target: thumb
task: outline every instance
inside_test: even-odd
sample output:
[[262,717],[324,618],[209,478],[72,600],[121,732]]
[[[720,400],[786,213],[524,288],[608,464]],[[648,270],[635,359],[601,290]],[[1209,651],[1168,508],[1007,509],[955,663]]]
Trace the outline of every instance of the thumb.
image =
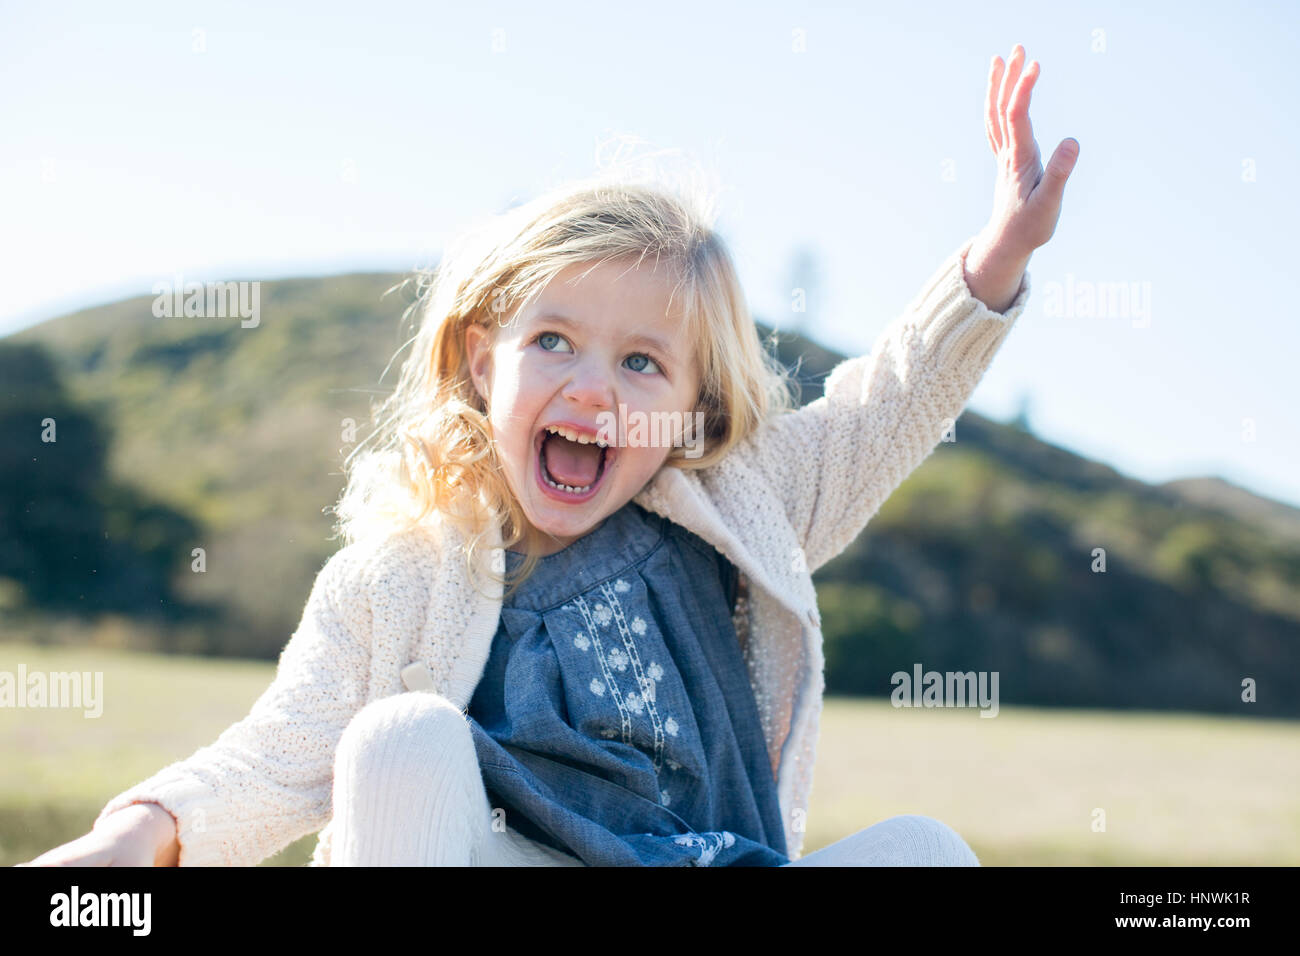
[[1053,153],[1045,169],[1041,184],[1049,196],[1055,200],[1059,200],[1063,194],[1065,184],[1076,163],[1080,150],[1077,140],[1067,137],[1058,146]]

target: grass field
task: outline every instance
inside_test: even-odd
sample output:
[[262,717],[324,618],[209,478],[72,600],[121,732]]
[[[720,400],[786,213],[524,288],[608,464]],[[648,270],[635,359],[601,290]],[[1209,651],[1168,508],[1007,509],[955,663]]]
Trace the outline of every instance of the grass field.
[[[975,710],[895,709],[887,702],[828,698],[825,704],[805,853],[897,813],[919,813],[940,818],[963,835],[986,865],[1300,865],[1300,723],[1162,714],[1043,710],[1003,706],[995,718],[981,718]],[[0,708],[0,864],[12,865],[85,833],[108,798],[210,741],[245,713],[273,676],[272,664],[0,644],[0,670],[103,672],[103,714],[89,719],[80,710]],[[299,866],[308,860],[316,838],[306,836],[263,864]],[[1104,811],[1104,832],[1093,829],[1096,810]]]

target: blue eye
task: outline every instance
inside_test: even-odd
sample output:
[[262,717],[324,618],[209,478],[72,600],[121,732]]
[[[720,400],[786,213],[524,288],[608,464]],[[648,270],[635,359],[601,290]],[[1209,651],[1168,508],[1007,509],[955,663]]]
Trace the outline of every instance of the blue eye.
[[[629,357],[629,360],[643,359],[658,371],[658,366],[650,357],[643,354],[638,354]],[[633,371],[644,371],[644,367],[640,368],[634,368]]]
[[536,340],[542,347],[545,351],[554,351],[543,344],[544,340],[551,339],[556,339],[560,341],[565,341],[562,336],[552,332],[544,332],[538,335]]

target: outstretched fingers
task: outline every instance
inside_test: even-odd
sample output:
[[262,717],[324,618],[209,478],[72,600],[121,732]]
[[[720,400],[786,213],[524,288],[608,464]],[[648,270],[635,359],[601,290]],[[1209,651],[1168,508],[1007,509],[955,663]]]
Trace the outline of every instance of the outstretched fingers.
[[1007,122],[1007,112],[1012,93],[1020,77],[1022,67],[1024,62],[1025,52],[1022,45],[1017,44],[1014,48],[1001,81],[997,103],[997,114],[1001,136],[1001,142],[1005,147],[1010,141],[1010,133]]
[[991,63],[986,92],[986,133],[991,147],[995,155],[1002,149],[1001,123],[998,114],[997,101],[1004,65],[1000,57],[995,55]]
[[1009,145],[1013,152],[1015,168],[1021,168],[1033,157],[1035,147],[1029,115],[1029,106],[1034,85],[1039,74],[1039,64],[1033,60],[1024,72],[1016,86],[1010,103],[1006,118],[1009,131]]

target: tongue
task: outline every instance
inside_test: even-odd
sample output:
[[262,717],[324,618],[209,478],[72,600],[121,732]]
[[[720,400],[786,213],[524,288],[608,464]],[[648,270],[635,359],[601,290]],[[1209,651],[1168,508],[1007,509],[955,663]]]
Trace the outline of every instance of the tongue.
[[546,469],[555,481],[575,487],[583,487],[592,483],[596,478],[602,452],[599,446],[593,443],[584,444],[570,441],[562,436],[552,434],[545,441],[542,448]]

